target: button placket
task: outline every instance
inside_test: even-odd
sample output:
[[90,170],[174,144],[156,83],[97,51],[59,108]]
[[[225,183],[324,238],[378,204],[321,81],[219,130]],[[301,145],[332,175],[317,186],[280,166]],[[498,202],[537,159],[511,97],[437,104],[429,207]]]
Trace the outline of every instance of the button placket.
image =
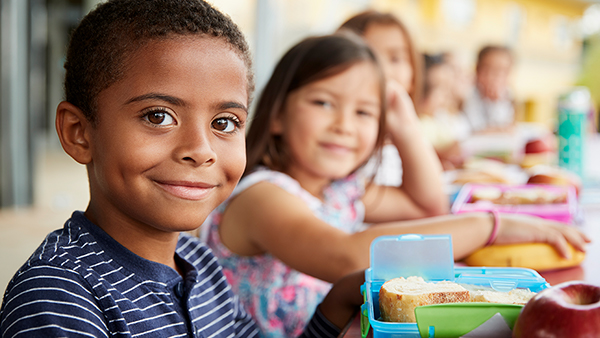
[[182,280],[181,282],[177,283],[174,288],[175,295],[179,298],[182,298],[184,295],[185,288],[184,283]]

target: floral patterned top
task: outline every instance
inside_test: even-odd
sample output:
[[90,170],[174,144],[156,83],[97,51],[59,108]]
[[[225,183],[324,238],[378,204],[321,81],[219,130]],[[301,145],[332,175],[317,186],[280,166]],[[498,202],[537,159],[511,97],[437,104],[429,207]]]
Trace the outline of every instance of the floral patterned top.
[[302,199],[318,217],[332,226],[351,233],[361,229],[364,217],[364,207],[361,200],[365,188],[356,174],[334,182],[324,192],[324,202],[315,197],[301,187],[297,181],[285,174],[261,167],[242,179],[229,199],[217,208],[207,219],[202,227],[202,236],[213,250],[215,255],[222,266],[225,275],[248,312],[255,318],[264,337],[296,337],[301,333],[319,304],[330,289],[330,284],[292,269],[269,253],[255,256],[240,256],[229,251],[222,243],[219,236],[218,227],[221,217],[231,198],[258,182],[267,181]]

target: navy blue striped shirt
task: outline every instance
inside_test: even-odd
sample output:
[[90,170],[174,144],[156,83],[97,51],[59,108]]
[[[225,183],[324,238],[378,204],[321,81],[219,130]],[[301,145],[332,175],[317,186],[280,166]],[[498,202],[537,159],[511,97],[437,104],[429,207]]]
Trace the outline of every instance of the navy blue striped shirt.
[[[176,257],[180,266],[184,267],[184,278],[169,267],[140,257],[128,250],[87,219],[82,212],[75,212],[62,229],[52,232],[8,284],[0,312],[0,336],[5,337],[229,337],[259,337],[259,332],[253,320],[240,304],[237,297],[233,294],[212,252],[194,237],[182,234],[178,241]],[[338,330],[317,313],[305,331],[307,336],[323,337],[334,336]]]

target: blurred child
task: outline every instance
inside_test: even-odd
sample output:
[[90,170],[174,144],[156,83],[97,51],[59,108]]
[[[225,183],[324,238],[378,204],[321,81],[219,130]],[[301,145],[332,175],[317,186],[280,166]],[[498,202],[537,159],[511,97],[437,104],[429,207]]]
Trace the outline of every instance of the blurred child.
[[[369,267],[369,244],[378,236],[411,233],[436,234],[447,233],[452,235],[455,259],[459,259],[490,243],[550,242],[565,256],[567,240],[581,251],[587,238],[576,229],[554,222],[522,215],[481,213],[450,215],[400,222],[395,222],[400,219],[423,217],[422,207],[401,188],[371,184],[360,169],[381,147],[386,134],[397,147],[413,132],[420,122],[413,115],[406,115],[399,101],[403,89],[393,83],[386,90],[384,76],[372,52],[357,36],[337,35],[308,38],[290,49],[278,63],[259,100],[252,125],[247,136],[247,164],[244,176],[229,200],[215,210],[203,225],[208,232],[206,239],[224,268],[225,274],[246,308],[256,318],[265,336],[292,336],[303,326],[331,283],[352,271]],[[379,223],[361,231],[363,223]]]
[[475,78],[475,87],[473,91],[467,98],[464,104],[464,111],[471,124],[471,127],[474,132],[503,132],[512,130],[514,124],[515,112],[513,99],[509,87],[508,80],[513,64],[513,57],[510,49],[502,46],[489,45],[482,48],[478,54]]
[[454,69],[445,59],[444,54],[424,54],[425,77],[423,93],[418,111],[419,118],[421,122],[422,129],[427,138],[432,144],[445,170],[455,169],[462,166],[464,155],[460,143],[464,139],[470,134],[469,124],[463,114],[455,110],[455,100],[453,87],[454,77]]
[[[216,336],[255,337],[259,335],[255,322],[239,303],[211,251],[195,238],[179,233],[197,228],[211,211],[229,196],[244,171],[245,159],[245,121],[253,82],[248,47],[242,34],[231,20],[201,0],[115,0],[103,3],[85,17],[72,35],[66,61],[66,100],[58,105],[56,121],[57,132],[64,150],[78,162],[86,166],[90,185],[90,202],[85,212],[75,211],[62,230],[51,233],[9,283],[0,309],[0,337],[212,337]],[[359,273],[344,278],[325,299],[307,330],[307,336],[335,337],[360,301],[359,285],[364,275]]]
[[[408,31],[402,22],[391,14],[369,10],[355,15],[341,25],[340,30],[349,30],[361,36],[375,53],[385,72],[386,77],[400,85],[400,106],[407,117],[416,116],[415,109],[415,103],[420,102],[422,87],[422,74],[421,61]],[[448,212],[448,208],[442,182],[442,169],[434,150],[428,140],[416,128],[415,132],[407,133],[404,141],[398,149],[388,138],[382,152],[382,159],[374,181],[378,184],[396,186],[403,185],[406,193],[417,195],[423,191],[428,191],[428,203],[435,212],[429,213],[423,216],[432,216]],[[367,166],[368,171],[373,170]],[[389,123],[395,123],[392,119]],[[406,99],[407,93],[410,98]]]

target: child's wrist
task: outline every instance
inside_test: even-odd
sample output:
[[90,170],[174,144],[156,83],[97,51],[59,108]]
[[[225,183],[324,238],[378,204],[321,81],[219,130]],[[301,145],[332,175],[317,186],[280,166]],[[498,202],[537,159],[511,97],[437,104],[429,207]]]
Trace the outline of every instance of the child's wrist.
[[495,241],[498,235],[500,224],[500,216],[498,212],[494,209],[493,209],[488,212],[492,215],[493,220],[493,224],[492,231],[488,240],[485,246],[489,246],[493,244]]

